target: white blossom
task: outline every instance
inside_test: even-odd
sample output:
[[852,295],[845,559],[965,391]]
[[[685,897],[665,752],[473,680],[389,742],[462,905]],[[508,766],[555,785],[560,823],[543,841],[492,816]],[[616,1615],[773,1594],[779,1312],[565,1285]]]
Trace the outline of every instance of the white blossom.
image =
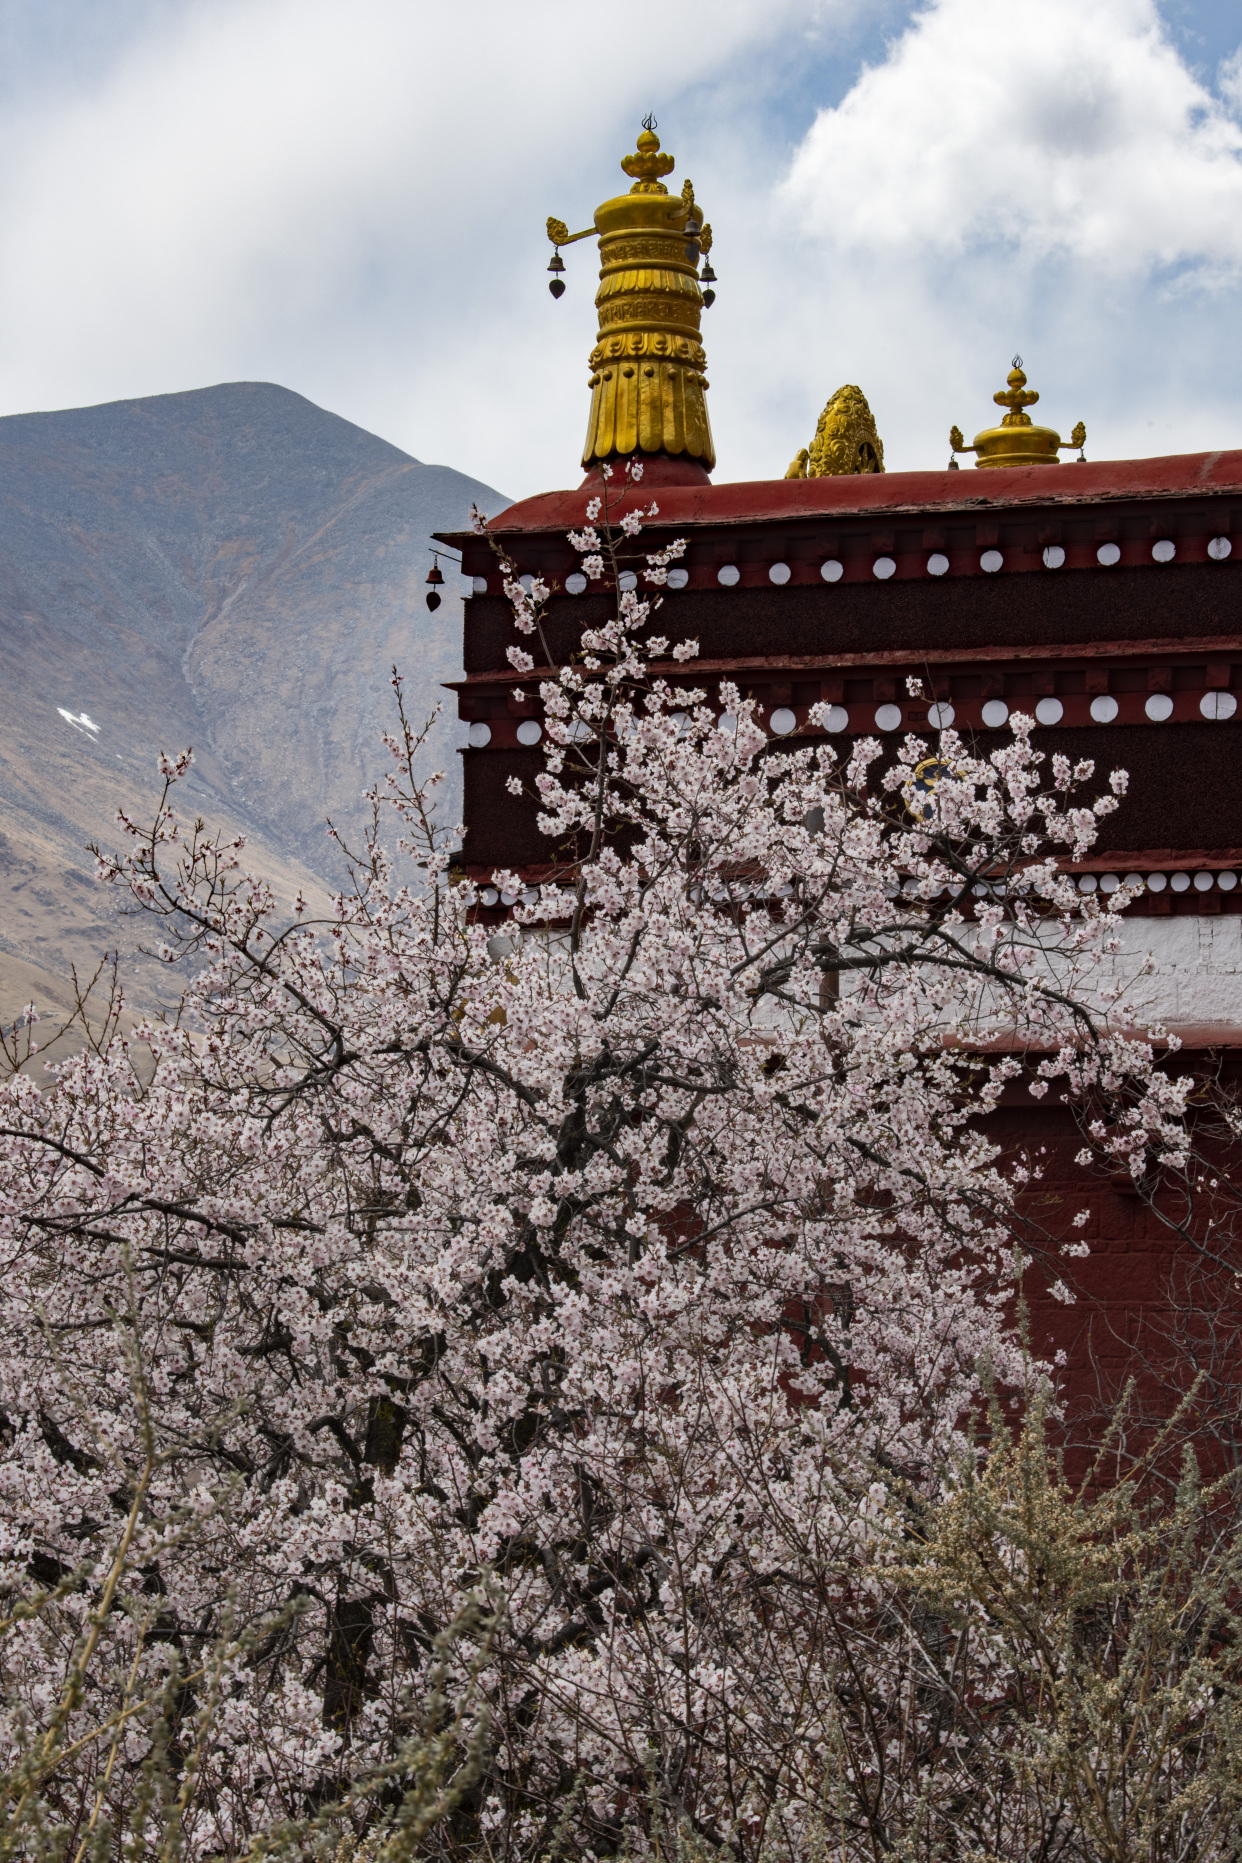
[[[204,1816],[184,1841],[193,1863],[233,1851],[320,1790],[326,1770],[373,1765],[393,1752],[428,1641],[486,1581],[504,1605],[495,1643],[451,1657],[456,1688],[472,1667],[496,1721],[478,1812],[508,1859],[541,1857],[568,1768],[581,1782],[577,1849],[649,1855],[644,1820],[658,1786],[725,1850],[767,1792],[810,1821],[819,1802],[835,1657],[815,1613],[866,1604],[865,1559],[887,1557],[896,1493],[933,1493],[980,1453],[974,1425],[987,1388],[1047,1390],[1054,1368],[1029,1362],[1010,1312],[1029,1236],[1018,1201],[1040,1166],[1009,1168],[979,1122],[1037,1053],[1033,1093],[1053,1083],[1082,1109],[1093,1159],[1135,1174],[1185,1154],[1185,1081],[1159,1071],[1151,1042],[1109,1022],[1093,996],[1110,916],[1059,870],[1097,831],[1080,773],[1054,758],[1050,785],[1027,719],[987,758],[946,730],[933,817],[907,808],[924,740],[775,749],[740,689],[673,687],[651,671],[668,638],[642,639],[658,605],[626,592],[558,670],[543,643],[547,587],[501,562],[518,630],[540,635],[540,703],[551,726],[534,792],[547,854],[538,874],[496,871],[494,908],[449,866],[462,829],[440,830],[403,709],[372,804],[393,829],[352,854],[353,879],[318,923],[301,900],[291,924],[236,853],[175,807],[189,757],[164,757],[156,814],[100,870],[154,920],[152,940],[185,975],[180,1013],[133,1025],[121,1016],[37,1083],[18,1068],[0,1089],[0,1250],[6,1303],[0,1362],[0,1574],[8,1597],[34,1597],[47,1573],[106,1570],[133,1502],[136,1540],[69,1736],[223,1624],[297,1612],[228,1669],[229,1738],[202,1758]],[[81,1585],[6,1644],[9,1699],[43,1731],[94,1595]],[[606,482],[582,568],[598,580],[632,535]],[[78,1783],[88,1803],[103,1772],[84,1756]],[[792,1858],[798,1846],[773,1833],[764,1854]]]

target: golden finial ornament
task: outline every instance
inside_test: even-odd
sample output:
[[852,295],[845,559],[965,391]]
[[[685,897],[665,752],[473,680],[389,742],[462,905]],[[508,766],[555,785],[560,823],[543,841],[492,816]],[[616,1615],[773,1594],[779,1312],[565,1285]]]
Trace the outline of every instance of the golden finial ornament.
[[675,159],[661,149],[653,118],[646,118],[634,152],[622,158],[621,169],[633,179],[629,192],[600,204],[591,227],[571,235],[563,221],[548,219],[548,235],[556,249],[595,234],[599,240],[598,336],[589,360],[592,399],[582,465],[587,468],[638,453],[688,459],[710,473],[716,458],[706,404],[705,354],[700,339],[700,316],[714,295],[701,289],[701,281],[714,278],[709,263],[699,272],[699,260],[711,250],[711,227],[703,223],[691,183],[685,182],[679,196],[670,195],[663,178],[672,172]]
[[868,401],[856,385],[843,385],[831,396],[820,417],[811,447],[800,449],[784,475],[786,479],[885,472],[884,451]]
[[1007,388],[994,393],[994,402],[1008,410],[998,426],[978,432],[972,446],[966,447],[961,429],[953,425],[950,432],[951,467],[957,467],[956,454],[975,452],[977,468],[1018,467],[1060,463],[1057,450],[1066,445],[1079,448],[1081,459],[1086,437],[1085,425],[1079,421],[1066,442],[1055,430],[1034,424],[1025,410],[1039,400],[1039,393],[1026,388],[1027,377],[1023,370],[1021,356],[1014,356]]
[[648,193],[667,195],[667,190],[662,184],[662,177],[672,172],[675,166],[675,159],[661,149],[653,118],[646,118],[637,141],[636,152],[623,157],[620,164],[623,171],[631,177],[634,183],[630,193]]

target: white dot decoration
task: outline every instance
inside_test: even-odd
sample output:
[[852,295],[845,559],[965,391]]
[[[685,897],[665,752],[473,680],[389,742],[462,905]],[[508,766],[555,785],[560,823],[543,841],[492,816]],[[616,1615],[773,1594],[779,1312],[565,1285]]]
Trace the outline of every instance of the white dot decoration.
[[1160,563],[1166,563],[1172,560],[1176,553],[1176,543],[1170,539],[1162,539],[1153,543],[1151,553],[1154,560]]
[[886,555],[881,555],[873,561],[873,574],[879,579],[888,579],[895,573],[896,567],[895,559]]
[[1237,874],[1227,871],[1218,873],[1217,878],[1217,884],[1220,889],[1227,892],[1234,890],[1237,884]]
[[1002,552],[995,549],[984,550],[979,560],[980,567],[985,573],[994,574],[1001,570],[1004,560]]
[[771,714],[770,723],[773,733],[782,736],[788,735],[796,729],[797,721],[795,712],[787,707],[778,707]]
[[498,903],[499,893],[495,886],[485,885],[480,891],[478,896],[480,904],[489,908],[493,907]]
[[527,888],[521,895],[521,902],[524,907],[531,909],[538,905],[540,897],[538,888]]
[[727,587],[735,587],[740,579],[740,572],[736,565],[728,564],[717,569],[717,580],[720,585]]
[[822,563],[820,571],[821,578],[828,583],[834,583],[840,580],[844,572],[842,563],[837,559],[827,559]]
[[636,572],[629,570],[620,573],[617,580],[617,586],[621,591],[628,592],[636,589],[638,580]]
[[488,588],[488,584],[486,576],[481,576],[477,575],[472,578],[472,590],[475,595],[486,595]]
[[534,578],[530,572],[525,572],[520,575],[518,579],[520,585],[525,592],[529,594],[533,586]]
[[1144,884],[1144,875],[1137,873],[1131,873],[1126,875],[1124,882],[1126,886],[1141,889]]
[[1119,890],[1120,884],[1119,877],[1114,873],[1106,873],[1100,877],[1099,887],[1101,892],[1110,894]]
[[724,712],[720,716],[717,723],[717,728],[720,733],[727,736],[735,734],[737,727],[737,716],[728,712]]
[[689,577],[688,570],[682,566],[668,569],[666,587],[675,590],[683,589],[688,585]]
[[1210,558],[1217,561],[1222,561],[1229,557],[1232,547],[1230,538],[1222,536],[1213,537],[1208,543],[1207,550]]
[[986,728],[993,729],[999,729],[1005,725],[1009,716],[1009,708],[1007,703],[1000,699],[993,699],[986,702],[982,708],[982,721]]
[[877,729],[886,732],[898,729],[902,721],[902,714],[899,706],[892,703],[885,703],[878,706],[873,717]]
[[1211,890],[1214,882],[1213,873],[1201,871],[1194,876],[1194,885],[1196,890],[1203,892]]
[[542,725],[535,719],[525,719],[519,725],[516,733],[519,744],[527,747],[536,745],[542,737]]
[[927,573],[935,577],[941,577],[948,572],[950,565],[947,555],[937,552],[929,556],[927,563]]
[[1200,711],[1205,718],[1215,720],[1231,719],[1237,711],[1237,698],[1231,691],[1218,689],[1205,692],[1200,701]]
[[769,580],[774,584],[782,586],[790,581],[791,573],[790,565],[782,561],[771,564],[768,572]]
[[1172,714],[1174,708],[1172,699],[1168,694],[1156,692],[1150,695],[1146,701],[1144,709],[1148,718],[1154,722],[1166,722]]
[[1118,715],[1119,707],[1117,699],[1110,694],[1101,694],[1093,698],[1090,707],[1090,715],[1093,721],[1100,724],[1108,724],[1114,722]]
[[476,721],[469,726],[468,741],[471,748],[482,749],[490,743],[492,734],[490,725],[482,721]]
[[1155,893],[1163,892],[1168,884],[1166,875],[1162,872],[1150,872],[1146,877],[1147,889]]
[[1065,711],[1062,702],[1054,697],[1044,697],[1039,700],[1035,709],[1036,721],[1042,725],[1049,726],[1060,724]]
[[849,724],[849,714],[847,708],[838,704],[830,704],[824,708],[820,714],[824,730],[830,734],[838,734],[845,731]]
[[1042,559],[1046,568],[1057,569],[1064,565],[1066,554],[1062,545],[1054,544],[1044,547],[1042,554]]
[[1086,873],[1079,876],[1077,883],[1079,891],[1084,894],[1091,894],[1097,890],[1098,880],[1096,874]]
[[565,586],[566,592],[572,596],[579,596],[585,592],[587,587],[587,578],[582,572],[573,572],[566,577]]
[[1121,552],[1119,546],[1114,542],[1104,542],[1096,551],[1097,563],[1107,567],[1116,565],[1120,560]]
[[955,710],[951,703],[943,701],[934,703],[929,707],[928,718],[929,724],[935,729],[946,729],[953,725],[955,717]]
[[1173,891],[1180,893],[1187,891],[1191,885],[1191,878],[1188,873],[1179,871],[1172,874],[1170,882]]
[[507,907],[511,907],[516,904],[519,896],[516,892],[509,890],[502,890],[501,895],[501,903]]
[[593,735],[591,726],[585,718],[576,717],[569,721],[566,728],[568,741],[574,743],[580,743],[589,740]]

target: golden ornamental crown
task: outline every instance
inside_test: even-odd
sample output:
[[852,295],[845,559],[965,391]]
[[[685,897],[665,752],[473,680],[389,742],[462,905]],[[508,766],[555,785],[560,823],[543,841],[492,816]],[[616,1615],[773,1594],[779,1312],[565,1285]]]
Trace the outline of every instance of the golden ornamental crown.
[[665,195],[668,191],[659,178],[672,172],[675,165],[674,158],[661,150],[654,117],[649,115],[643,119],[642,132],[638,137],[636,152],[627,155],[621,159],[622,170],[633,178],[634,184],[630,191],[635,194],[648,193]]

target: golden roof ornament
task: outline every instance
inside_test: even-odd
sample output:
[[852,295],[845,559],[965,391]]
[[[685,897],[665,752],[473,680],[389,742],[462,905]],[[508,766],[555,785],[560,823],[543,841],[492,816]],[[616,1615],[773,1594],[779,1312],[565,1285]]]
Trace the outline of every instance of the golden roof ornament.
[[1034,424],[1025,409],[1039,400],[1039,393],[1026,388],[1027,377],[1023,370],[1021,356],[1014,356],[1007,388],[993,394],[994,402],[1009,409],[999,426],[978,432],[972,446],[966,447],[961,430],[955,426],[950,431],[951,456],[949,468],[957,469],[956,454],[975,452],[977,468],[1018,467],[1060,463],[1057,450],[1066,445],[1081,449],[1085,446],[1086,428],[1081,421],[1076,424],[1068,441],[1062,441],[1056,430]]
[[831,396],[820,417],[811,447],[800,449],[784,476],[791,479],[884,472],[884,450],[868,402],[856,385],[843,385]]
[[662,180],[674,170],[674,158],[661,150],[654,119],[647,117],[635,151],[620,163],[633,182],[629,192],[600,204],[591,227],[571,235],[564,222],[549,217],[546,230],[557,251],[549,270],[561,272],[560,247],[594,235],[599,237],[598,337],[589,359],[592,399],[582,463],[587,468],[640,453],[697,462],[702,477],[716,464],[706,403],[705,355],[700,339],[700,313],[713,302],[714,292],[700,288],[716,277],[708,261],[700,273],[699,263],[711,250],[711,227],[703,223],[689,180],[675,197]]

